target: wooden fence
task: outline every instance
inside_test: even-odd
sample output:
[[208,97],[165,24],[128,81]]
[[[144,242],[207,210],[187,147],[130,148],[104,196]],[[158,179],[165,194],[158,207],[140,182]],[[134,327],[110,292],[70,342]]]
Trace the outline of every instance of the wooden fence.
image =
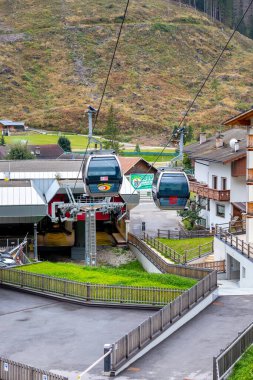
[[184,230],[175,231],[159,229],[157,231],[157,237],[159,238],[161,237],[171,239],[184,239],[193,238],[206,237],[210,237],[214,235],[214,232],[211,232],[208,230],[203,229],[203,230],[188,231]]
[[253,344],[253,323],[251,323],[231,344],[216,357],[213,358],[213,380],[219,380],[227,378],[228,375],[236,363],[247,349]]
[[58,295],[67,299],[71,299],[80,300],[85,302],[119,304],[122,306],[131,304],[138,305],[150,305],[160,307],[175,299],[184,292],[184,290],[150,287],[151,288],[126,286],[114,286],[76,282],[47,276],[14,269],[4,269],[0,269],[0,284],[15,286],[33,291],[39,291],[45,294]]
[[144,233],[143,240],[152,247],[156,249],[164,255],[166,256],[174,262],[180,264],[184,264],[188,263],[197,258],[200,258],[208,255],[212,253],[213,253],[213,241],[204,244],[192,249],[186,250],[185,250],[183,254],[181,254],[176,251],[172,248],[163,243],[157,239],[155,238],[151,238],[148,234]]
[[211,269],[212,270],[216,270],[217,272],[224,273],[226,272],[225,260],[220,260],[222,261],[204,262],[206,263],[191,264],[192,267],[205,268]]
[[[132,357],[142,350],[146,345],[150,344],[152,340],[160,335],[191,308],[208,295],[217,287],[217,271],[208,272],[206,271],[200,273],[204,276],[198,283],[178,297],[173,301],[164,307],[127,334],[122,337],[112,345],[111,362],[111,373],[115,373],[118,369]],[[139,240],[134,243],[142,253],[143,251],[143,242],[137,238]],[[129,233],[129,237],[133,244],[134,237]],[[189,268],[188,276],[195,269]],[[167,273],[170,269],[170,265],[166,263],[168,267]],[[175,267],[177,265],[171,265]]]
[[68,380],[68,378],[58,375],[54,374],[50,372],[39,369],[26,365],[7,359],[0,357],[0,379],[3,380]]
[[234,235],[226,230],[220,227],[216,227],[216,236],[221,240],[232,247],[233,247],[242,254],[249,258],[253,259],[253,245],[247,243],[243,240],[239,239],[238,236]]
[[130,233],[128,235],[128,243],[136,246],[141,253],[148,258],[148,260],[154,264],[162,273],[168,273],[177,275],[187,277],[198,279],[202,279],[210,273],[211,271],[207,269],[201,268],[196,268],[189,266],[174,264],[169,264],[151,248],[143,241],[134,235]]

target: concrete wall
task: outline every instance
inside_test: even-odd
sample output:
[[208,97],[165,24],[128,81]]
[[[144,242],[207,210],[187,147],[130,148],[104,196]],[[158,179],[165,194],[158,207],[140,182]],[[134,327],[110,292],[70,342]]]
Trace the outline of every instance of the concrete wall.
[[131,250],[136,256],[137,259],[142,265],[145,270],[150,273],[162,273],[159,269],[146,258],[136,247],[130,244],[129,246]]
[[253,262],[249,260],[249,259],[238,252],[232,247],[226,244],[215,237],[214,240],[214,260],[226,260],[227,275],[226,278],[229,279],[233,279],[238,278],[239,272],[240,270],[240,276],[239,283],[240,287],[245,288],[253,288]]

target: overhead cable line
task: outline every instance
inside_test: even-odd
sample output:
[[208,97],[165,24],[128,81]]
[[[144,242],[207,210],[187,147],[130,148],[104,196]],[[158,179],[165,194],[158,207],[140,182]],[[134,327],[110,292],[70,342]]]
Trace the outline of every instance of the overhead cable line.
[[[178,129],[180,129],[190,111],[206,84],[211,75],[215,69],[227,48],[228,46],[235,34],[245,17],[248,11],[252,5],[253,4],[253,0],[251,0],[251,1],[232,33],[226,43],[218,57],[212,67],[208,74],[204,80],[200,88],[191,102],[184,115],[180,122],[179,121]],[[150,167],[145,174],[145,175],[141,180],[139,184],[140,185],[144,180],[149,173],[151,169],[161,156],[170,143],[173,137],[173,133],[172,133],[167,143],[163,148],[155,160],[150,166]],[[136,189],[135,189],[130,196],[131,197],[134,193]]]
[[[127,0],[126,6],[124,12],[124,13],[120,27],[117,38],[113,53],[110,64],[106,79],[101,97],[98,109],[97,110],[95,118],[93,130],[96,126],[99,114],[101,109],[105,94],[109,79],[112,69],[117,50],[122,31],[125,21],[130,1],[131,0]],[[90,141],[88,141],[86,148],[80,167],[74,186],[74,190],[75,189],[78,178],[82,169],[83,163],[84,163],[85,157],[87,154],[88,148],[90,144]]]

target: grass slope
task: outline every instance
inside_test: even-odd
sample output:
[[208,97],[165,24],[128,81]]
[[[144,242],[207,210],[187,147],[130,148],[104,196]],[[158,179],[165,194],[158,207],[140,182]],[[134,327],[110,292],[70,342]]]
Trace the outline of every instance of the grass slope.
[[54,277],[66,279],[81,282],[87,282],[99,284],[132,286],[151,287],[156,287],[178,289],[187,289],[193,286],[197,282],[196,280],[168,274],[150,274],[145,272],[138,262],[136,262],[124,265],[119,268],[99,267],[94,268],[81,266],[76,264],[68,263],[57,263],[43,262],[43,263],[17,268],[17,269],[34,273],[43,274]]
[[[14,0],[2,2],[0,9],[0,43],[1,53],[0,60],[1,118],[24,119],[29,125],[51,129],[85,132],[87,124],[87,114],[84,118],[84,110],[88,104],[98,107],[102,91],[126,2],[122,0],[116,2],[109,0],[94,0],[91,7],[89,0],[46,0],[42,2],[38,0]],[[119,116],[119,126],[124,136],[144,142],[165,141],[168,137],[168,127],[178,122],[227,40],[232,31],[218,23],[213,23],[204,15],[190,8],[186,8],[165,0],[133,0],[130,5],[109,83],[106,92],[105,103],[102,108],[96,129],[101,131],[109,105],[113,102]],[[253,57],[253,41],[237,33],[207,86],[195,105],[188,120],[194,126],[219,124],[225,119],[241,110],[248,108],[251,101],[253,79],[251,69],[251,64]]]
[[[213,239],[213,237],[205,237],[203,238],[199,238],[185,239],[177,240],[173,239],[159,238],[159,241],[173,249],[179,253],[182,254],[187,250],[193,249],[198,247],[201,245],[211,242]],[[196,252],[193,252],[193,254],[188,254],[187,258],[190,259],[196,256]]]

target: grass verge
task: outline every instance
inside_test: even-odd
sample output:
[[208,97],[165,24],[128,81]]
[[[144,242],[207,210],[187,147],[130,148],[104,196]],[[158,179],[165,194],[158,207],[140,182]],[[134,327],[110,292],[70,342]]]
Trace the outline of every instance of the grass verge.
[[231,375],[229,376],[229,380],[252,380],[253,378],[253,344],[246,352],[242,357],[236,364]]
[[71,263],[58,263],[44,262],[39,264],[16,268],[20,270],[54,277],[64,279],[81,282],[87,282],[97,284],[117,285],[128,286],[153,287],[176,289],[180,289],[185,290],[193,286],[197,282],[196,280],[169,274],[151,274],[144,271],[138,262],[129,263],[118,268],[104,267],[87,267]]

